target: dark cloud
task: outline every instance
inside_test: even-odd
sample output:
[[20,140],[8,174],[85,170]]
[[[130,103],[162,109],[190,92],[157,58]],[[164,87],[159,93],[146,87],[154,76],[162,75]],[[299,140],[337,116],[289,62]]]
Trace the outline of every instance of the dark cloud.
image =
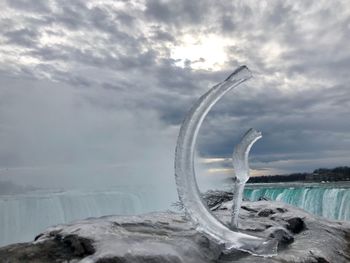
[[26,46],[35,46],[38,35],[38,33],[34,31],[26,29],[18,29],[20,30],[9,31],[4,34],[4,35],[8,40],[9,43],[16,43],[17,45]]
[[176,41],[175,37],[173,36],[169,33],[162,30],[158,27],[157,26],[154,30],[152,38],[157,41],[161,41],[161,42],[165,41],[174,42]]
[[25,11],[37,12],[39,13],[43,12],[47,12],[51,11],[49,6],[48,1],[42,0],[38,0],[34,2],[29,0],[8,0],[6,1],[9,6],[15,9],[17,9]]
[[172,11],[171,6],[156,0],[152,0],[147,2],[147,6],[146,13],[150,16],[156,19],[164,22],[168,22],[169,21],[174,17]]
[[194,1],[167,1],[151,0],[146,2],[146,10],[145,12],[147,17],[152,18],[160,22],[170,24],[184,25],[189,24],[198,24],[202,22],[208,14],[209,7],[208,1],[204,1],[201,3]]

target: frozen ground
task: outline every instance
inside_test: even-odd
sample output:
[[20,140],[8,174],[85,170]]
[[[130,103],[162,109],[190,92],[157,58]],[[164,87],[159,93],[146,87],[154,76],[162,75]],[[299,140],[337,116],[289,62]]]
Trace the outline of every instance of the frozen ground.
[[[0,248],[0,262],[13,263],[22,262],[33,263],[60,262],[101,263],[111,263],[115,262],[132,263],[146,262],[159,263],[181,262],[185,263],[224,262],[241,262],[248,263],[252,262],[267,263],[283,262],[324,263],[343,263],[350,261],[350,222],[330,221],[317,217],[297,208],[278,202],[260,201],[258,202],[243,202],[242,213],[240,217],[240,231],[253,235],[275,238],[279,240],[279,251],[277,256],[269,258],[258,258],[242,252],[234,252],[226,255],[221,253],[221,247],[196,231],[182,213],[167,212],[146,214],[138,216],[112,216],[88,219],[68,224],[51,227],[37,237],[35,242],[10,245],[6,247]],[[226,224],[231,218],[230,209],[233,205],[222,195],[209,196],[209,203],[215,215]]]

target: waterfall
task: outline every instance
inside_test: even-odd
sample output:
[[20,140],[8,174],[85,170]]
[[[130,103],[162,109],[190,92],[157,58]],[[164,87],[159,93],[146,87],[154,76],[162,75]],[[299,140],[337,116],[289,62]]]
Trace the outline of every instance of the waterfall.
[[74,220],[82,219],[90,217],[97,217],[106,215],[117,214],[127,215],[145,212],[154,208],[146,196],[142,196],[138,193],[125,193],[118,191],[88,192],[70,191],[72,192],[48,193],[35,192],[26,194],[0,196],[0,246],[6,245],[12,243],[29,241],[33,240],[35,236],[48,227],[53,225],[70,222]]
[[329,219],[346,220],[350,220],[350,188],[346,187],[336,187],[329,188],[321,186],[303,187],[299,186],[295,187],[267,186],[265,187],[260,184],[259,188],[250,186],[246,188],[244,194],[245,198],[252,201],[256,201],[263,197],[272,200],[280,201],[299,207],[316,215],[322,216]]
[[[115,214],[129,215],[158,210],[163,210],[169,208],[171,202],[161,200],[150,194],[150,187],[143,186],[130,188],[124,186],[118,189],[99,191],[83,191],[47,192],[34,192],[25,194],[13,195],[0,195],[0,247],[12,243],[32,241],[35,236],[50,226],[69,222],[90,217],[96,217]],[[272,200],[282,201],[302,208],[312,213],[331,219],[350,220],[350,189],[349,185],[345,187],[339,186],[335,187],[313,186],[283,186],[271,184],[260,185],[258,186],[247,185],[244,194],[245,198],[255,201],[262,197]]]

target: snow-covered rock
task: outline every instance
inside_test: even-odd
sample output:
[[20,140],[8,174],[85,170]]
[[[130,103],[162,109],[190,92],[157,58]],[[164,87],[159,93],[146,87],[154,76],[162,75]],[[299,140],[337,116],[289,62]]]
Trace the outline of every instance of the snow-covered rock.
[[[15,263],[19,262],[34,263],[58,262],[103,263],[196,263],[251,262],[268,263],[287,262],[310,263],[341,263],[350,262],[350,222],[332,221],[314,216],[300,209],[278,202],[260,201],[258,202],[243,202],[240,220],[240,231],[259,236],[275,238],[279,239],[279,251],[277,256],[269,258],[256,257],[239,251],[227,255],[221,254],[221,247],[196,231],[182,213],[169,212],[151,213],[138,216],[109,216],[98,218],[92,218],[50,228],[38,236],[34,242],[11,245],[0,249],[0,263]],[[230,209],[232,203],[218,193],[205,196],[215,215],[225,223],[230,221]],[[219,198],[222,202],[215,202],[215,198]]]

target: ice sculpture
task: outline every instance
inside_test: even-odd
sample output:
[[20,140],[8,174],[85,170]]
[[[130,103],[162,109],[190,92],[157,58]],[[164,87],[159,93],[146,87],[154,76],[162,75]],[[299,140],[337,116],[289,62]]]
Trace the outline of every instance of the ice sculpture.
[[270,256],[276,254],[277,250],[277,240],[267,240],[231,230],[214,216],[210,212],[201,197],[197,183],[194,168],[194,157],[196,138],[201,125],[205,117],[214,104],[224,95],[232,89],[250,78],[251,74],[246,66],[242,66],[237,69],[224,81],[214,86],[197,101],[187,115],[181,126],[177,142],[175,157],[175,176],[179,197],[185,209],[186,213],[193,223],[198,231],[204,234],[216,242],[222,244],[225,252],[229,252],[235,249],[248,252],[254,255]]
[[233,201],[232,212],[231,227],[234,229],[238,229],[238,220],[239,212],[243,197],[243,193],[244,187],[249,178],[249,169],[248,158],[249,152],[253,144],[262,137],[262,133],[253,129],[249,129],[242,138],[239,144],[234,148],[233,155],[233,166],[235,170],[235,174],[236,178],[234,183],[233,192]]

